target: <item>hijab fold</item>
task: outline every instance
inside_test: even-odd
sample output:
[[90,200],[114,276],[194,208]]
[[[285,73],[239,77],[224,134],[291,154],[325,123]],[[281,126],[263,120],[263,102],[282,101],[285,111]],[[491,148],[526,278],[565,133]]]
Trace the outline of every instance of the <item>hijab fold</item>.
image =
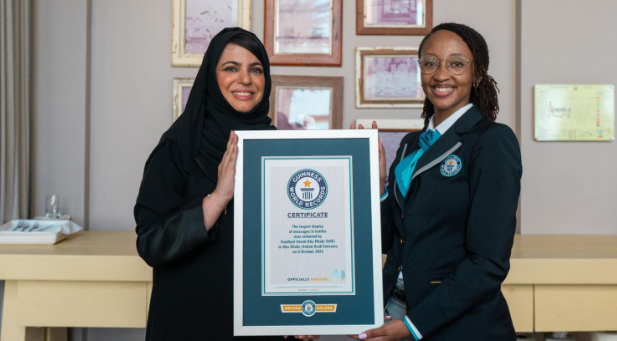
[[[218,167],[225,152],[231,130],[255,130],[276,129],[270,125],[271,120],[268,116],[269,106],[269,98],[271,89],[270,66],[266,51],[259,39],[252,33],[240,28],[226,28],[219,33],[211,40],[191,90],[184,112],[160,139],[159,146],[168,141],[174,142],[178,145],[183,168],[193,176],[202,177],[206,174],[216,180]],[[264,75],[266,81],[261,101],[250,111],[245,113],[236,111],[225,99],[218,84],[216,74],[216,66],[225,47],[232,38],[241,34],[245,35],[256,41],[262,51]]]

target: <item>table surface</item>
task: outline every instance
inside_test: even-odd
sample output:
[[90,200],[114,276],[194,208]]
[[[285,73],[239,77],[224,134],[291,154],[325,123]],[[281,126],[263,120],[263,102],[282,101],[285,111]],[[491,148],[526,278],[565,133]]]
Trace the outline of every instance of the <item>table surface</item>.
[[[516,235],[512,251],[512,260],[524,259],[617,259],[617,235]],[[54,245],[0,245],[0,260],[7,255],[26,255],[59,256],[71,255],[86,256],[132,256],[139,257],[136,248],[136,234],[131,231],[82,231]]]
[[[152,269],[138,256],[135,244],[137,235],[131,231],[82,231],[55,245],[0,245],[0,279],[10,279],[51,280],[56,279],[85,280],[151,281]],[[506,284],[585,284],[617,284],[617,235],[516,235],[512,252],[510,274],[506,280]]]

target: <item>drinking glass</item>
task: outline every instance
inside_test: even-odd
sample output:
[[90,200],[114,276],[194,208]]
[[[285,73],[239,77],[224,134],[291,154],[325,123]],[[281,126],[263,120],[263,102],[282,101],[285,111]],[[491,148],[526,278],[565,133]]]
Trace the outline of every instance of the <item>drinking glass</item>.
[[58,195],[52,195],[47,195],[46,200],[46,217],[49,218],[54,219],[58,218],[60,210],[59,206],[60,202]]

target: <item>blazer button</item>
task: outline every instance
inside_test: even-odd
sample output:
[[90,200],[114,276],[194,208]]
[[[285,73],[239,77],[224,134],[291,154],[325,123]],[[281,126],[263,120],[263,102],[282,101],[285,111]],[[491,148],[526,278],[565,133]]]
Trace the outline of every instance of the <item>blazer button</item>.
[[400,244],[403,245],[404,243],[404,241],[401,237],[400,242]]
[[399,266],[397,270],[399,273],[401,271],[401,267]]

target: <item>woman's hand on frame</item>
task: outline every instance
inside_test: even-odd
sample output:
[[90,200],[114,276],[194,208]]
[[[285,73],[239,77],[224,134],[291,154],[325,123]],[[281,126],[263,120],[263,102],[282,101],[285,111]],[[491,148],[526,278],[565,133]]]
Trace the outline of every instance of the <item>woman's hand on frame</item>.
[[[379,138],[379,165],[380,191],[380,195],[383,195],[385,191],[386,163],[385,152],[381,138]],[[376,121],[372,121],[372,129],[378,129]],[[356,129],[356,126],[353,122],[350,126],[350,129]],[[357,129],[364,129],[363,125],[361,124],[357,126]]]
[[236,164],[238,149],[237,145],[238,141],[238,137],[233,130],[230,135],[226,149],[218,168],[218,181],[215,191],[203,199],[202,205],[204,212],[204,222],[206,230],[210,230],[225,209],[227,205],[232,199],[234,194]]
[[216,201],[214,202],[224,208],[232,199],[234,194],[235,177],[236,169],[236,164],[238,149],[237,145],[238,141],[238,137],[233,130],[231,131],[226,150],[221,161],[218,168],[218,180],[216,189],[211,196]]

